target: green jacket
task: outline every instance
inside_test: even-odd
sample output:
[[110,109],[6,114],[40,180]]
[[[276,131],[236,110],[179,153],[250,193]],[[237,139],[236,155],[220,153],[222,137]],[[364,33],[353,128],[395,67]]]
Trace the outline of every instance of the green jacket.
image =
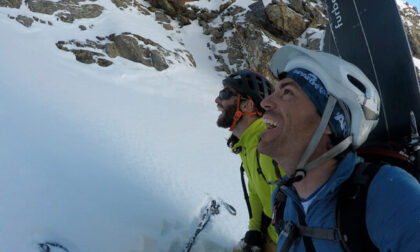
[[[271,218],[272,214],[271,203],[271,198],[272,192],[275,188],[275,185],[268,185],[261,174],[258,173],[257,152],[257,148],[259,141],[261,132],[266,129],[265,125],[262,122],[262,118],[255,121],[244,131],[239,140],[240,141],[233,146],[233,149],[242,148],[240,154],[248,180],[248,188],[249,198],[252,215],[252,217],[249,222],[249,230],[254,230],[261,231],[261,224],[262,212],[268,217]],[[269,182],[277,180],[275,169],[272,163],[272,159],[264,154],[260,154],[260,165],[264,175]],[[267,232],[272,240],[277,244],[278,236],[273,226],[270,224]],[[281,169],[281,174],[284,175],[284,173]]]

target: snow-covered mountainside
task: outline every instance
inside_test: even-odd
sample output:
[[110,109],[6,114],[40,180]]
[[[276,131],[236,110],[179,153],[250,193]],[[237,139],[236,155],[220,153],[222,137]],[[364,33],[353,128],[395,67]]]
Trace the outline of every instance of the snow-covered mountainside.
[[[117,251],[180,251],[196,226],[198,213],[209,197],[221,198],[237,207],[238,215],[234,217],[222,210],[197,240],[196,251],[228,251],[247,229],[247,211],[242,196],[239,173],[239,159],[226,148],[227,130],[219,129],[215,124],[218,114],[214,100],[221,86],[222,74],[215,71],[216,62],[208,59],[211,53],[206,46],[210,39],[195,22],[182,28],[172,20],[174,30],[167,30],[155,20],[156,14],[145,15],[138,9],[121,9],[108,0],[92,2],[77,2],[82,9],[84,4],[94,4],[104,8],[97,18],[74,19],[71,23],[62,21],[57,10],[52,15],[31,11],[28,4],[23,4],[18,8],[0,8],[1,51],[0,106],[0,164],[0,251],[39,251],[39,243],[58,242],[72,252]],[[70,50],[79,48],[78,43],[89,41],[108,41],[109,34],[119,34],[123,32],[137,35],[159,43],[170,55],[164,59],[174,61],[164,72],[122,57],[96,56],[92,58],[96,63],[101,57],[114,63],[106,67],[78,62]],[[15,21],[20,15],[34,19],[31,26],[27,27]],[[75,41],[65,45],[69,50],[58,50],[58,41]],[[193,55],[196,67],[192,64],[184,50]],[[88,47],[92,51],[103,53],[102,49]],[[134,35],[126,36],[138,40]],[[148,6],[143,0],[141,5]]]
[[[248,6],[256,1],[202,0],[198,1],[120,0],[0,0],[0,164],[0,251],[36,252],[47,242],[59,242],[70,252],[181,251],[196,227],[200,210],[212,198],[225,200],[236,208],[238,215],[232,216],[222,207],[196,241],[193,251],[230,251],[247,229],[248,214],[243,197],[239,171],[240,159],[225,146],[229,131],[216,127],[218,112],[214,100],[220,90],[222,77],[238,69],[249,68],[270,76],[267,65],[273,52],[288,41],[314,49],[322,47],[322,39],[327,22],[320,0],[278,2],[264,1],[266,16],[262,16],[257,7],[251,10]],[[58,247],[53,247],[50,252],[64,252]],[[416,66],[420,67],[420,60],[415,59]]]

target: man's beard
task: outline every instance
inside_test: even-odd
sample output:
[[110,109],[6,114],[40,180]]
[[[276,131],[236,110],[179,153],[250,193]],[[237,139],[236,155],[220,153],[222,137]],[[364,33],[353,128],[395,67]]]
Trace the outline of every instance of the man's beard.
[[223,116],[218,118],[217,122],[217,126],[219,127],[226,128],[230,127],[232,125],[234,116],[236,111],[236,107],[235,105],[231,105],[231,106],[225,108],[223,112],[221,112],[225,114]]

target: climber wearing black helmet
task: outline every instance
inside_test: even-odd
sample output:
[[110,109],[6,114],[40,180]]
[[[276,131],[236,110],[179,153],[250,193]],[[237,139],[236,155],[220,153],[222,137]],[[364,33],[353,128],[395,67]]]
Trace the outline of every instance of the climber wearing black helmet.
[[[234,153],[240,154],[242,161],[241,169],[242,177],[242,183],[250,217],[248,230],[243,238],[234,249],[234,251],[276,251],[277,235],[271,223],[271,194],[275,186],[269,184],[277,179],[276,172],[280,173],[279,169],[268,156],[257,153],[257,147],[261,133],[265,128],[261,116],[264,111],[260,105],[260,101],[273,92],[273,86],[266,78],[256,73],[247,70],[243,70],[229,76],[223,80],[223,88],[215,100],[217,107],[221,113],[218,118],[217,125],[224,128],[229,128],[232,134],[227,143]],[[248,183],[249,197],[246,188],[243,176],[243,170],[246,174],[248,179]]]

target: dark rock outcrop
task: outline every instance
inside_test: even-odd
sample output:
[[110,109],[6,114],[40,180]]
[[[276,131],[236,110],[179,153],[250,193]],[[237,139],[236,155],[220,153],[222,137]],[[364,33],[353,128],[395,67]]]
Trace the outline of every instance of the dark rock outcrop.
[[320,49],[323,31],[328,23],[323,6],[316,1],[312,2],[301,0],[289,0],[288,4],[278,1],[274,1],[265,7],[256,3],[248,9],[241,8],[232,1],[228,2],[219,8],[219,12],[205,10],[198,10],[192,7],[197,14],[197,18],[203,29],[203,33],[210,36],[211,41],[207,46],[213,53],[214,59],[219,63],[215,70],[230,73],[246,68],[259,72],[271,78],[272,76],[269,70],[269,63],[273,54],[279,46],[290,42],[313,49]]
[[30,27],[34,21],[33,19],[25,16],[19,15],[20,16],[16,17],[16,21],[20,23],[26,27]]
[[408,4],[404,4],[406,5],[402,7],[400,7],[400,14],[401,14],[403,18],[403,22],[407,35],[413,55],[414,56],[418,58],[420,58],[420,16],[416,7],[409,6]]
[[122,10],[126,9],[130,7],[134,7],[137,8],[138,11],[142,13],[142,15],[150,15],[150,13],[145,6],[135,0],[111,0],[116,6]]
[[29,9],[33,12],[46,14],[50,15],[54,13],[61,21],[71,23],[76,19],[87,18],[93,18],[97,17],[101,15],[104,8],[102,6],[95,4],[84,4],[84,0],[62,0],[58,2],[30,0],[26,0]]
[[[76,60],[85,63],[96,63],[101,66],[108,66],[112,64],[112,58],[115,58],[119,56],[134,62],[140,63],[147,66],[152,67],[159,71],[167,69],[170,65],[175,63],[171,59],[175,60],[179,63],[187,63],[191,66],[195,67],[196,65],[192,56],[188,51],[178,49],[174,51],[167,50],[157,43],[151,40],[138,35],[126,32],[118,35],[112,34],[104,38],[99,37],[97,41],[87,40],[84,42],[73,40],[67,42],[61,41],[56,43],[57,47],[62,50],[71,52],[76,55]],[[78,49],[71,49],[65,45],[70,45],[78,47]],[[110,57],[111,59],[105,59],[105,54]]]
[[15,8],[19,9],[21,7],[22,1],[23,0],[0,0],[0,7],[4,7]]
[[306,29],[308,25],[303,16],[290,8],[286,4],[282,3],[277,3],[275,4],[271,4],[267,6],[266,11],[267,16],[270,21],[273,25],[275,29],[281,34],[283,34],[286,38],[291,39],[299,37]]

